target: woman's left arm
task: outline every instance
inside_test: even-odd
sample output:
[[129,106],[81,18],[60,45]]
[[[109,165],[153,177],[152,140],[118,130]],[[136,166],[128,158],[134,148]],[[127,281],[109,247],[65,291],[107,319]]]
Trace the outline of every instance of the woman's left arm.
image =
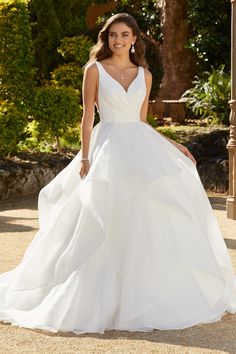
[[159,132],[157,132],[155,128],[153,128],[151,124],[147,122],[147,116],[149,100],[150,93],[152,85],[152,75],[150,71],[146,69],[145,68],[145,72],[146,92],[146,96],[142,106],[141,109],[140,117],[141,121],[152,127],[155,131],[156,132],[160,134],[188,157],[196,164],[197,163],[195,159],[187,147],[181,144],[176,142],[168,137]]

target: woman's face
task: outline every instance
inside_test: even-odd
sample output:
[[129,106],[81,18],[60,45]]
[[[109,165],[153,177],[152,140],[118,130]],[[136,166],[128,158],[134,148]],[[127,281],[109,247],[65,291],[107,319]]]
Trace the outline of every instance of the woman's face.
[[126,25],[127,24],[120,22],[122,23],[116,23],[112,24],[109,30],[108,35],[108,42],[110,50],[115,54],[120,55],[121,55],[129,51],[132,43],[135,43],[136,39],[136,36],[134,36],[131,28]]

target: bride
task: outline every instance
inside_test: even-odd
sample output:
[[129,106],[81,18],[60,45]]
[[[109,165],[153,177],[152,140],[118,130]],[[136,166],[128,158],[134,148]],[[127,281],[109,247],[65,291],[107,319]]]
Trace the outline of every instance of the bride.
[[[83,89],[82,147],[71,163],[40,191],[38,202],[40,228],[27,249],[21,262],[16,268],[0,275],[0,320],[28,328],[39,328],[50,331],[71,331],[77,334],[91,332],[102,333],[106,330],[150,331],[154,329],[165,330],[180,329],[200,324],[218,321],[227,312],[234,314],[236,310],[236,278],[225,243],[212,209],[197,172],[195,159],[187,148],[161,135],[147,123],[146,118],[152,78],[146,63],[139,29],[133,17],[122,12],[111,17],[100,32],[97,43],[91,50],[90,60],[85,69]],[[93,128],[95,104],[99,112],[100,122]]]

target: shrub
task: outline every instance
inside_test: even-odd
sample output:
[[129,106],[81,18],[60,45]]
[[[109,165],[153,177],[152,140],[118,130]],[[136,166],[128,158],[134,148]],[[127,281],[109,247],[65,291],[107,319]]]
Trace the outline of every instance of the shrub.
[[0,89],[0,96],[2,100],[12,101],[21,108],[31,102],[32,98],[32,89],[34,85],[33,77],[35,72],[32,50],[31,32],[27,7],[27,3],[19,0],[13,0],[9,1],[1,2],[0,7],[0,59],[0,80],[1,84]]
[[16,152],[18,143],[24,138],[24,132],[27,122],[27,117],[29,113],[29,107],[33,99],[34,85],[34,77],[35,71],[32,50],[32,45],[30,24],[28,10],[26,1],[14,0],[9,0],[0,3],[0,94],[0,121],[0,149],[1,153],[7,153]]
[[68,129],[77,127],[81,116],[81,109],[77,92],[73,88],[65,87],[58,87],[51,85],[49,86],[37,88],[35,97],[33,113],[35,118],[38,123],[37,127],[39,140],[46,138],[55,139],[59,153],[61,151],[60,138],[66,135]]
[[45,80],[49,80],[51,72],[60,64],[62,64],[63,60],[57,51],[57,49],[60,44],[61,39],[65,37],[72,37],[79,34],[87,32],[87,26],[86,22],[87,10],[91,3],[94,3],[94,0],[33,0],[29,0],[29,9],[31,14],[32,26],[32,31],[34,47],[35,60],[38,68],[38,72],[37,76],[41,85],[44,84]]
[[20,151],[24,151],[39,152],[37,151],[44,152],[51,152],[53,151],[53,147],[51,143],[50,142],[50,137],[48,137],[48,141],[44,137],[44,140],[39,141],[39,136],[38,127],[39,123],[37,121],[33,120],[29,122],[28,123],[25,129],[24,139],[23,140],[19,142],[18,147]]
[[68,62],[64,64],[57,67],[51,74],[51,82],[56,85],[60,85],[71,86],[76,89],[81,88],[82,84],[83,76],[83,72],[82,68],[86,63],[88,61],[90,48],[95,44],[87,37],[83,35],[80,36],[75,36],[71,38],[65,37],[61,42],[61,44],[57,50],[63,57],[66,61]]
[[60,86],[71,86],[76,89],[81,87],[82,86],[83,74],[82,68],[80,67],[75,63],[67,63],[69,64],[64,64],[55,69],[52,73],[52,78],[51,82],[55,85]]
[[185,98],[187,107],[192,111],[192,113],[199,117],[204,118],[214,124],[222,124],[229,125],[229,116],[230,110],[228,102],[230,98],[230,75],[224,72],[224,67],[223,65],[216,69],[212,69],[212,73],[205,72],[201,78],[195,76],[195,80],[193,81],[194,87],[186,91],[182,96],[182,98]]
[[178,137],[175,130],[171,128],[160,127],[156,129],[158,130],[156,131],[158,131],[162,134],[166,136],[175,141],[179,142],[178,139]]
[[155,116],[154,117],[151,113],[147,113],[147,119],[148,123],[152,125],[152,127],[156,128],[158,126],[158,122]]
[[82,67],[85,65],[88,60],[91,47],[94,45],[93,41],[88,37],[84,35],[79,35],[81,36],[67,37],[63,38],[61,42],[61,44],[57,50],[63,57],[66,61],[75,61]]
[[17,151],[18,147],[17,146],[22,138],[24,129],[27,123],[27,116],[23,113],[17,109],[15,105],[6,101],[1,101],[0,104],[0,152],[4,154],[9,154]]

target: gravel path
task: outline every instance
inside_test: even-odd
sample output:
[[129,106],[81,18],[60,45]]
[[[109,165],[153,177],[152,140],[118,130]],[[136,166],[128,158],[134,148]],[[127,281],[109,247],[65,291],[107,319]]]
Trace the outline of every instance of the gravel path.
[[[216,354],[225,353],[236,354],[236,315],[226,314],[221,321],[211,324],[197,325],[183,330],[165,331],[154,330],[150,333],[118,331],[108,331],[103,334],[84,334],[79,336],[69,333],[54,334],[40,331],[21,328],[0,322],[0,354],[67,354],[86,354],[150,354],[154,353],[167,354],[207,354],[212,353]],[[0,263],[0,273],[14,268],[19,263],[27,246],[30,242],[38,229],[37,208],[37,199],[28,199],[0,202],[0,242],[1,246]],[[236,222],[226,218],[225,205],[225,195],[208,194],[222,231],[236,270]]]

